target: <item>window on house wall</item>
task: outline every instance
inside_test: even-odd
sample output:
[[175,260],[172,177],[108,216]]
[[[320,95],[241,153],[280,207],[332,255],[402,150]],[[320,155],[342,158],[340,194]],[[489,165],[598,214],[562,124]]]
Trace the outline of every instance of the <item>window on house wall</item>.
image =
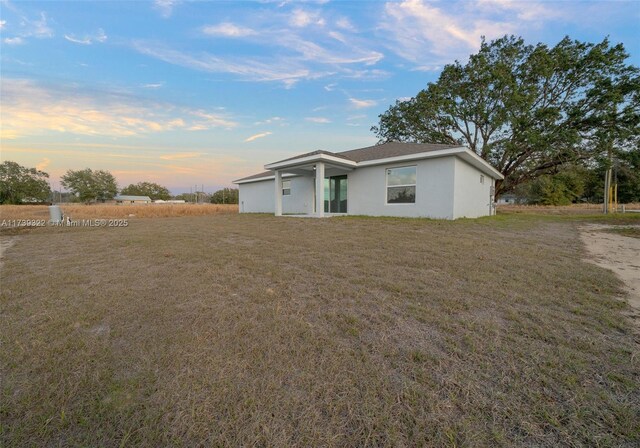
[[291,180],[283,180],[282,183],[282,192],[283,196],[290,195],[291,193]]
[[393,168],[386,169],[387,204],[411,203],[415,203],[416,187],[416,166],[407,166],[403,167]]
[[485,180],[485,176],[484,175],[480,175],[480,183],[483,184],[484,184]]

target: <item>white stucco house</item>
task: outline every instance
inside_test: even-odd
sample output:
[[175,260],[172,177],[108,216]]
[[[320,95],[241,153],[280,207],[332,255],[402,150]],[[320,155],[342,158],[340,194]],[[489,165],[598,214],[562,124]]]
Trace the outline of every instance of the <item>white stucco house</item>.
[[494,214],[494,184],[496,179],[503,179],[502,174],[468,148],[454,145],[403,143],[392,142],[338,153],[321,150],[300,155],[265,165],[267,171],[233,181],[239,186],[239,212],[244,213],[298,214],[320,217],[338,215],[356,215],[439,218],[443,219],[472,218]]

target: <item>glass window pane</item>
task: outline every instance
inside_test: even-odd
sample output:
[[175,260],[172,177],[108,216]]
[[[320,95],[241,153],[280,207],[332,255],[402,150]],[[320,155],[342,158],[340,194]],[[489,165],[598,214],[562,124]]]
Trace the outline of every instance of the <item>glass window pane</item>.
[[408,187],[387,187],[387,203],[415,203],[415,186]]
[[324,181],[324,211],[328,213],[329,211],[330,188],[330,183],[329,178],[325,178]]
[[397,168],[387,169],[387,186],[404,185],[416,185],[416,166],[410,166],[408,167],[403,167]]
[[283,180],[282,183],[283,191],[283,195],[290,195],[291,191],[291,180]]

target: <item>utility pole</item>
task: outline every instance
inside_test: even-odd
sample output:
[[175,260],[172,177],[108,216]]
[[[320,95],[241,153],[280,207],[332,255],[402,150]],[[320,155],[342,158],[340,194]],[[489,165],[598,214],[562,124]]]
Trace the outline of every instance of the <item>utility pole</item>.
[[604,186],[604,196],[603,213],[605,214],[609,213],[609,205],[610,197],[609,197],[611,178],[611,167],[609,167],[605,173]]
[[607,148],[608,155],[607,159],[609,164],[605,173],[604,190],[604,207],[603,212],[606,214],[616,211],[612,209],[611,204],[613,201],[612,188],[613,156],[613,143],[614,142],[610,141]]

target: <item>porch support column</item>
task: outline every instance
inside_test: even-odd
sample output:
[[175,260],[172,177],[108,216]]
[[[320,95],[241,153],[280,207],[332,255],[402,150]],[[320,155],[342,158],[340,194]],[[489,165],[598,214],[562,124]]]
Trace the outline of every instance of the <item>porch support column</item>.
[[282,174],[280,170],[275,170],[275,197],[274,195],[275,201],[275,216],[282,216]]
[[325,166],[323,162],[316,162],[315,176],[316,188],[315,187],[316,195],[315,199],[316,203],[316,213],[318,217],[324,217],[324,186],[325,170]]

